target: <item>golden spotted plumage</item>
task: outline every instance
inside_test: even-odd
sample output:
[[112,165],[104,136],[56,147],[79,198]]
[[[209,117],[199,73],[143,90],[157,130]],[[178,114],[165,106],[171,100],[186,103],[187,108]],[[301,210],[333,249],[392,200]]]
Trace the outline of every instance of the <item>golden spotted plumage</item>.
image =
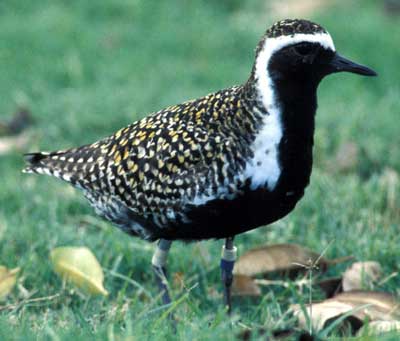
[[25,170],[40,173],[49,173],[67,181],[82,189],[97,213],[112,221],[129,232],[139,234],[145,238],[152,238],[146,234],[146,229],[137,221],[148,220],[156,227],[165,228],[180,221],[187,221],[186,210],[200,196],[211,196],[222,199],[240,194],[240,188],[244,180],[241,176],[246,159],[250,152],[248,146],[254,135],[261,117],[261,112],[247,109],[253,100],[247,96],[246,87],[234,87],[211,94],[199,99],[172,106],[152,114],[118,131],[113,135],[89,145],[78,148],[50,153],[36,163],[34,168]]

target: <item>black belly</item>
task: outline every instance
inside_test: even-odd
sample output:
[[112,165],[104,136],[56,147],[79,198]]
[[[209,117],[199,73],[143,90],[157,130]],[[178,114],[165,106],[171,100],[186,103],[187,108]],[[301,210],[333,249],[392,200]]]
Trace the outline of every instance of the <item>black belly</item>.
[[277,191],[271,192],[265,188],[252,191],[248,190],[241,196],[232,200],[213,200],[208,202],[204,205],[190,207],[187,213],[190,223],[180,223],[169,228],[155,231],[155,238],[190,240],[197,240],[215,238],[224,238],[233,236],[271,223],[283,217],[292,211],[298,201],[304,195],[304,189],[300,190],[288,192],[284,191]]

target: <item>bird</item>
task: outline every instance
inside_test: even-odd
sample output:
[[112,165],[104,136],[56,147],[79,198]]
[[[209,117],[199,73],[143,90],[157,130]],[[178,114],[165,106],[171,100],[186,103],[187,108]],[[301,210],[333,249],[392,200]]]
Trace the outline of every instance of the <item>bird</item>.
[[157,241],[152,263],[163,303],[170,304],[166,266],[168,253],[173,241],[193,242],[209,239],[224,239],[220,264],[224,295],[224,307],[231,312],[232,271],[238,253],[233,241],[236,235],[273,223],[290,213],[304,194],[309,183],[312,169],[314,136],[318,85],[325,76],[343,71],[366,76],[377,76],[376,72],[341,56],[336,50],[331,35],[320,25],[305,19],[286,19],[277,22],[266,30],[255,50],[255,60],[248,79],[242,84],[211,93],[205,96],[166,108],[149,115],[96,142],[75,148],[50,152],[35,152],[25,154],[26,165],[22,172],[45,174],[64,180],[82,191],[97,214],[133,236],[149,241]]

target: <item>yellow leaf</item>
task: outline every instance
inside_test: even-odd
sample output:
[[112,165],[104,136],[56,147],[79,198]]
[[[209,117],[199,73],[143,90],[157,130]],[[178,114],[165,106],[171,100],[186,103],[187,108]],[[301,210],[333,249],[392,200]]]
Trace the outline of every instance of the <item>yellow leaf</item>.
[[59,247],[52,250],[50,256],[55,272],[60,276],[78,287],[91,294],[100,294],[106,296],[108,293],[103,286],[104,275],[101,266],[91,251],[85,247]]
[[4,266],[0,266],[0,300],[3,300],[11,291],[16,283],[17,275],[20,269],[16,268],[11,270],[8,269]]

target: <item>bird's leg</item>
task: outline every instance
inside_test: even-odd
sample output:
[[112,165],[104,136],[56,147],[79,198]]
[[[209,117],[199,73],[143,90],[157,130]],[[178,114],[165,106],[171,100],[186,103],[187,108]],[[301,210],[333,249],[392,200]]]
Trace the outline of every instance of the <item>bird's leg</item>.
[[172,241],[161,239],[157,242],[157,246],[152,258],[152,264],[155,275],[156,281],[162,295],[162,300],[163,304],[167,304],[171,303],[168,287],[168,281],[166,277],[166,269],[165,267],[167,259],[168,253],[170,249]]
[[237,255],[237,248],[233,244],[233,237],[225,239],[225,244],[222,248],[222,253],[220,266],[221,268],[221,276],[224,288],[224,305],[227,309],[229,315],[231,311],[231,288],[233,280],[233,269],[234,265]]

